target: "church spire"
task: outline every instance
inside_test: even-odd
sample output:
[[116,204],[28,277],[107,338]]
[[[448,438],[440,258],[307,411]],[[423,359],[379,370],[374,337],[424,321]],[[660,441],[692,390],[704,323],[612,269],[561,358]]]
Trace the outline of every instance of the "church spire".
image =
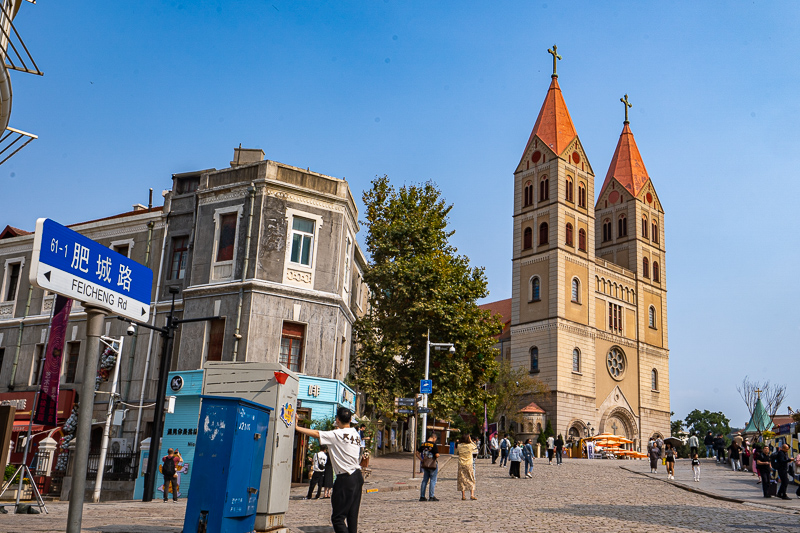
[[559,157],[569,144],[577,135],[575,128],[563,97],[558,81],[558,76],[556,72],[557,61],[562,59],[558,53],[555,44],[552,49],[547,50],[553,57],[553,73],[551,77],[551,83],[537,119],[523,154],[527,153],[529,147],[534,140],[537,136],[544,144]]
[[648,174],[629,125],[628,110],[633,105],[628,102],[628,94],[619,100],[624,104],[625,112],[625,120],[619,140],[600,193],[602,195],[608,185],[615,179],[636,198],[649,179]]

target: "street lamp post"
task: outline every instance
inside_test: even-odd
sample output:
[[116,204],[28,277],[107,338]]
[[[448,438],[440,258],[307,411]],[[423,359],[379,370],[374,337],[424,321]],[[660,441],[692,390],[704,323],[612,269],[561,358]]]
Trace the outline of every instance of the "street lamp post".
[[176,287],[170,287],[169,291],[172,296],[172,301],[170,311],[167,317],[166,324],[163,328],[118,317],[118,319],[149,329],[159,332],[162,339],[162,348],[152,429],[150,439],[149,458],[144,483],[143,502],[152,502],[158,466],[157,458],[160,450],[160,439],[163,432],[164,410],[167,382],[171,359],[174,333],[178,326],[184,323],[208,321],[220,318],[219,316],[185,319],[178,319],[174,318],[175,308],[175,297],[181,290]]
[[[428,335],[426,339],[426,352],[424,378],[425,380],[429,380],[430,352],[431,347],[437,350],[449,349],[448,350],[450,354],[455,354],[455,346],[451,343],[434,343],[430,342],[430,331],[428,331]],[[423,412],[422,416],[421,433],[421,441],[425,442],[427,438],[427,412]],[[428,393],[423,393],[423,407],[427,408],[428,404]]]

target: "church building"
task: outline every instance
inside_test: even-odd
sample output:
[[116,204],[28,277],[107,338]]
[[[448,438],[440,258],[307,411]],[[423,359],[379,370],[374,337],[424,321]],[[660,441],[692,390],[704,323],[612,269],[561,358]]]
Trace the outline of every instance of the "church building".
[[[634,448],[643,446],[652,435],[670,435],[669,360],[668,353],[664,211],[633,136],[628,119],[628,98],[624,97],[625,119],[620,137],[598,196],[595,192],[595,176],[566,105],[556,74],[557,55],[555,45],[552,50],[554,66],[549,89],[514,175],[513,285],[510,318],[510,340],[504,343],[503,357],[510,357],[511,366],[528,368],[531,374],[548,384],[551,392],[545,399],[537,400],[556,433],[574,439],[602,432],[618,433],[634,441]],[[525,427],[518,433],[535,435],[540,429]]]

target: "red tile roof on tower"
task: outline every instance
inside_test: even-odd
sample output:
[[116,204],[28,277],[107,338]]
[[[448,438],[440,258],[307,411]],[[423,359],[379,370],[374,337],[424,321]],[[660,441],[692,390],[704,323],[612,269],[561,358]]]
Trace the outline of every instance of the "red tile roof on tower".
[[539,406],[534,402],[532,402],[518,412],[525,413],[545,413],[545,411]]
[[564,151],[577,134],[562,94],[557,78],[554,76],[527,144],[523,156],[536,136],[558,155]]
[[602,195],[606,188],[611,182],[612,178],[616,180],[635,197],[647,182],[649,177],[628,123],[626,121],[621,134],[605,180],[601,189],[600,195]]
[[489,311],[492,316],[499,314],[504,327],[503,332],[502,332],[494,337],[498,340],[502,338],[510,337],[510,335],[506,335],[510,332],[510,330],[512,298],[502,300],[479,305],[479,309]]

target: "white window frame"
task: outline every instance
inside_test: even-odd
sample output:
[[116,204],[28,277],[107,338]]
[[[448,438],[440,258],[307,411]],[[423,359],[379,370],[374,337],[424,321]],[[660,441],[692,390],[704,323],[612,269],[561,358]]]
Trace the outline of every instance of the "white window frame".
[[[292,208],[287,208],[285,214],[287,222],[286,245],[283,282],[297,286],[306,287],[309,285],[313,288],[316,269],[320,229],[323,227],[323,220],[322,216]],[[300,263],[295,263],[291,261],[293,224],[294,217],[306,218],[314,221],[314,228],[311,259],[311,265],[307,266]],[[310,277],[310,283],[293,283],[288,274],[289,269],[296,271],[309,273]]]
[[[18,298],[22,279],[23,281],[23,271],[25,264],[25,256],[17,257],[6,259],[4,266],[4,271],[2,287],[0,291],[0,304],[8,304],[16,302]],[[19,264],[20,268],[18,284],[16,290],[13,300],[5,300],[6,293],[9,280],[10,266],[14,265]]]
[[354,238],[348,229],[346,234],[345,243],[344,270],[344,275],[342,291],[342,297],[347,305],[350,305],[351,301],[352,271],[351,265],[353,260]]
[[135,243],[134,239],[127,239],[123,240],[111,241],[109,248],[117,252],[116,247],[123,245],[128,245],[128,253],[127,257],[130,258]]
[[[211,281],[228,281],[233,279],[235,275],[235,268],[237,257],[240,223],[243,213],[244,204],[239,205],[215,209],[214,214],[215,234],[211,260],[211,270],[210,275]],[[237,213],[233,253],[232,259],[227,261],[216,261],[220,236],[221,226],[221,216],[232,213]],[[231,265],[231,274],[227,277],[215,277],[215,271],[216,267],[224,266]]]

